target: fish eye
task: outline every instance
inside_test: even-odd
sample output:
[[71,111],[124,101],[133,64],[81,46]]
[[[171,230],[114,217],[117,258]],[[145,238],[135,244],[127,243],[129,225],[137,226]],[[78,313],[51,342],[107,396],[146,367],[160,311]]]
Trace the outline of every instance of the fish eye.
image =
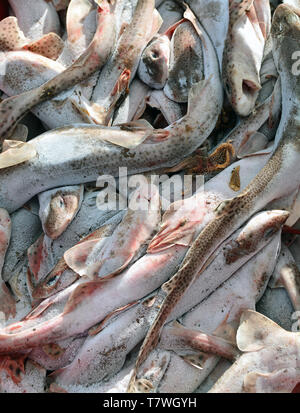
[[157,53],[154,51],[151,52],[151,57],[154,59],[158,59],[159,57],[158,53]]
[[53,286],[56,282],[59,276],[57,275],[56,275],[52,277],[47,281],[47,285],[49,286]]

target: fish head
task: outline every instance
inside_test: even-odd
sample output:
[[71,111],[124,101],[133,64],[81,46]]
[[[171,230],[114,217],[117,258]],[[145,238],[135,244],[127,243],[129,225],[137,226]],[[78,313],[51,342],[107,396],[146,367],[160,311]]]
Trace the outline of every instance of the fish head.
[[276,8],[273,18],[271,32],[273,44],[273,53],[276,67],[285,65],[287,70],[293,73],[293,65],[297,63],[297,58],[299,61],[300,22],[300,10],[286,4],[282,4]]
[[83,186],[76,187],[64,188],[54,191],[47,191],[39,196],[40,206],[40,216],[44,231],[49,238],[54,239],[58,238],[64,231],[73,219],[81,205],[83,193]]
[[235,111],[242,116],[248,116],[254,108],[257,97],[261,87],[260,83],[253,79],[244,78],[244,72],[238,70],[232,69],[233,71],[232,76],[226,78],[225,86],[225,90]]
[[151,87],[158,89],[163,87],[167,80],[168,76],[169,65],[170,51],[170,41],[167,36],[158,36],[151,41],[151,43],[144,49],[139,66],[138,72],[141,79],[142,80]]

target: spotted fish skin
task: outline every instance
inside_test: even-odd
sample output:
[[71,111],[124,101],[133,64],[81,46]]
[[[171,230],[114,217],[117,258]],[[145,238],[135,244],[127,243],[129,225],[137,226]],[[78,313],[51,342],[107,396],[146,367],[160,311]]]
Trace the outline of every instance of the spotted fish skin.
[[101,4],[98,9],[98,25],[97,30],[93,39],[86,51],[70,66],[64,71],[37,88],[29,91],[17,96],[14,96],[3,101],[0,105],[1,114],[0,121],[0,140],[1,146],[5,137],[9,135],[16,124],[28,111],[39,103],[55,96],[64,90],[68,89],[90,76],[104,65],[110,54],[114,43],[115,23],[113,6],[105,0]]
[[[99,125],[76,125],[47,132],[30,141],[37,151],[38,156],[27,162],[12,168],[8,168],[0,170],[0,177],[2,184],[0,190],[0,205],[12,211],[23,205],[30,198],[43,190],[66,185],[96,181],[100,174],[119,175],[119,166],[126,166],[129,175],[170,166],[179,162],[182,157],[182,153],[188,154],[194,150],[205,140],[212,130],[217,120],[222,104],[222,91],[218,71],[214,72],[215,64],[211,69],[211,75],[207,81],[194,86],[190,92],[188,113],[181,119],[173,123],[165,131],[167,138],[157,142],[147,141],[129,150],[123,147],[106,142],[111,134],[111,129]],[[23,184],[16,177],[21,175],[26,179],[26,192]],[[133,131],[133,136],[137,135]]]
[[[280,6],[274,16],[272,31],[272,35],[275,45],[275,61],[278,70],[281,75],[281,82],[284,109],[275,139],[277,146],[270,159],[264,167],[250,183],[241,194],[234,198],[223,202],[216,209],[215,218],[207,225],[194,242],[187,254],[177,274],[173,277],[168,285],[168,293],[155,320],[148,333],[139,354],[136,366],[140,366],[147,357],[149,353],[157,344],[160,332],[171,311],[198,274],[203,271],[216,248],[226,238],[250,216],[273,200],[287,195],[296,190],[300,184],[300,170],[298,166],[300,159],[300,150],[299,129],[300,125],[299,108],[300,86],[299,78],[293,75],[292,68],[291,51],[296,50],[300,37],[299,23],[300,19],[298,15],[286,6]],[[134,391],[135,374],[133,375],[128,389]]]

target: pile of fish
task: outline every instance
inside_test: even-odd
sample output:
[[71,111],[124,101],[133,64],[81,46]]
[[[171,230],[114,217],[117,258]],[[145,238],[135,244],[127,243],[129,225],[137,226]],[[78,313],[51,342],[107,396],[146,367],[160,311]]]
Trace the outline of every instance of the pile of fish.
[[293,392],[300,380],[300,14],[300,1],[234,0],[8,0],[8,16],[0,20],[0,392],[73,392],[143,392],[147,393],[200,392],[262,393]]

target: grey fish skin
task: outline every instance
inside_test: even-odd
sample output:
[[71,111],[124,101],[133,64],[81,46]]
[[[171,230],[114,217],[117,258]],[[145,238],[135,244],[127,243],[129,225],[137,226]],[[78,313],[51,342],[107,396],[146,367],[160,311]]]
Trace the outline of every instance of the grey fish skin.
[[97,30],[93,39],[86,51],[70,66],[64,71],[37,88],[21,94],[21,95],[11,97],[3,101],[0,105],[1,110],[0,125],[0,143],[2,146],[3,139],[11,133],[12,129],[19,120],[32,108],[39,103],[55,96],[64,90],[68,89],[90,76],[104,65],[110,54],[114,43],[115,23],[114,9],[108,1],[103,1],[98,9],[98,25]]
[[27,259],[26,254],[27,250],[30,246],[38,237],[41,234],[42,230],[41,224],[38,216],[24,208],[22,208],[11,215],[12,227],[12,234],[10,244],[6,255],[6,259],[3,267],[2,276],[5,281],[7,281],[21,270],[21,269],[25,264]]
[[[281,81],[283,101],[283,111],[281,121],[275,139],[275,151],[265,166],[250,183],[241,194],[234,198],[223,202],[216,209],[215,219],[210,222],[199,235],[186,255],[179,272],[170,281],[166,289],[168,294],[155,321],[148,332],[137,361],[137,367],[144,361],[151,350],[156,346],[160,332],[168,316],[182,295],[195,279],[196,275],[203,270],[212,256],[217,246],[225,239],[250,216],[264,207],[273,200],[289,194],[296,190],[300,184],[300,174],[299,163],[300,159],[299,122],[299,108],[300,86],[299,78],[293,75],[291,56],[291,52],[298,49],[298,44],[300,37],[299,23],[300,19],[291,9],[283,5],[278,8],[274,15],[272,29],[272,35],[274,43],[275,61],[278,70],[281,76]],[[134,391],[135,379],[134,374],[129,387],[129,391]]]
[[158,10],[163,20],[162,26],[161,27],[159,31],[159,33],[163,34],[164,33],[173,25],[177,22],[181,20],[183,16],[183,9],[181,5],[172,0],[166,0],[159,6]]
[[176,29],[172,37],[171,44],[170,62],[167,82],[164,87],[164,92],[168,98],[176,102],[181,103],[187,102],[189,89],[194,84],[202,80],[204,73],[204,64],[202,39],[199,36],[192,24],[188,21],[183,21]]
[[[47,58],[28,51],[4,52],[0,62],[0,87],[7,95],[12,96],[26,92],[33,88],[39,87],[44,83],[48,81],[58,74],[63,72],[64,67],[56,61]],[[71,92],[62,93],[52,99],[39,104],[31,110],[48,128],[55,128],[71,124],[85,122],[84,116],[74,107],[69,99]]]
[[56,239],[52,239],[45,235],[41,241],[41,245],[33,248],[33,254],[36,248],[37,249],[41,248],[40,261],[36,272],[32,264],[31,269],[37,281],[45,278],[57,263],[67,249],[71,248],[75,244],[80,241],[81,238],[86,236],[110,220],[117,223],[122,219],[123,211],[116,210],[106,211],[98,210],[96,202],[96,198],[101,191],[91,193],[87,193],[85,196],[80,209],[75,217],[66,230]]
[[37,151],[38,156],[30,161],[11,168],[1,169],[0,174],[1,185],[0,190],[0,206],[4,207],[11,212],[21,206],[28,200],[38,193],[54,187],[96,181],[100,174],[118,175],[120,166],[127,166],[129,175],[174,165],[180,161],[183,153],[188,154],[192,152],[205,140],[212,130],[217,120],[221,107],[223,98],[216,57],[211,67],[208,67],[210,78],[202,84],[196,84],[190,93],[188,114],[167,128],[168,138],[160,142],[145,142],[130,150],[106,142],[100,138],[110,135],[110,128],[94,125],[77,125],[50,131],[30,141]]
[[9,0],[9,3],[14,13],[18,20],[21,29],[27,37],[33,40],[42,37],[43,35],[51,32],[60,33],[60,23],[58,14],[52,4],[43,0]]
[[[78,383],[84,384],[99,381],[105,376],[116,372],[124,362],[126,356],[140,341],[145,335],[154,318],[163,299],[163,294],[159,293],[152,297],[154,302],[150,305],[151,297],[147,305],[144,301],[122,313],[99,333],[95,336],[89,337],[71,364],[56,374],[58,384],[63,386]],[[240,230],[239,230],[219,248],[219,254],[201,277],[196,280],[191,291],[187,291],[172,313],[169,321],[179,317],[203,300],[221,284],[225,279],[229,277],[241,266],[268,243],[273,245],[270,250],[274,251],[274,242],[270,230],[275,223],[274,231],[279,231],[277,226],[281,226],[289,213],[273,211],[271,213],[265,212],[256,216]],[[249,249],[248,254],[243,254],[235,261],[226,263],[227,257],[234,256],[234,247],[243,237],[244,233],[246,244],[248,240]],[[108,360],[106,354],[112,343],[114,347]],[[86,367],[78,364],[78,358]],[[251,243],[256,250],[252,252]],[[279,236],[277,232],[277,242]],[[269,232],[270,237],[266,236]]]
[[[276,260],[280,243],[280,230],[266,246],[253,257],[209,296],[190,311],[184,314],[181,321],[183,325],[189,328],[206,332],[217,336],[226,338],[226,334],[222,336],[222,327],[229,332],[227,339],[234,333],[235,326],[239,319],[241,310],[248,308],[254,309],[256,303],[260,298],[267,285],[269,277],[271,276]],[[205,379],[219,359],[218,355],[211,355],[204,360],[201,364],[202,369],[198,369],[184,362],[184,367],[187,371],[187,377],[185,381],[178,380],[179,372],[182,367],[182,362],[177,355],[172,355],[169,365],[162,380],[157,385],[157,391],[164,393],[172,392],[172,389],[177,392],[193,392]]]
[[211,39],[213,43],[217,53],[219,64],[221,70],[222,66],[223,53],[229,22],[229,0],[187,0],[186,2],[190,7],[207,32]]
[[224,50],[222,67],[224,86],[229,100],[234,110],[241,116],[246,116],[250,114],[254,108],[259,91],[261,88],[259,74],[262,62],[265,43],[269,33],[271,16],[269,0],[244,0],[240,2],[235,0],[229,0],[230,22]]
[[120,97],[128,88],[131,81],[132,81],[137,69],[142,51],[153,35],[153,30],[152,23],[156,17],[153,18],[154,14],[154,0],[138,0],[131,22],[126,25],[117,42],[114,52],[100,74],[97,84],[92,95],[92,99],[99,107],[99,123],[107,125],[113,112],[115,104]]

